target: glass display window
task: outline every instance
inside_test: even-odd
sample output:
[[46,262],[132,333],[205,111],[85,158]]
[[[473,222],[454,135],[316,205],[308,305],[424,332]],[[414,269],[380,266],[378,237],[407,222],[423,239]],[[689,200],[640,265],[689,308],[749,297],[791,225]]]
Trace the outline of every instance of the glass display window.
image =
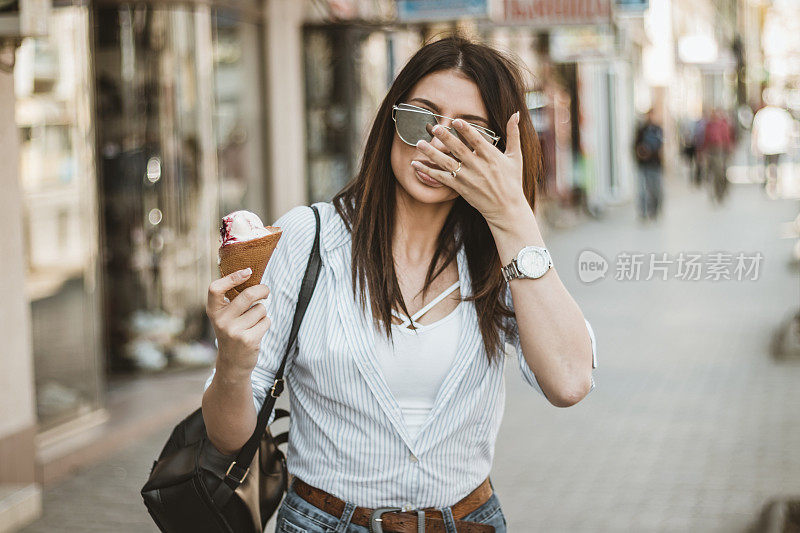
[[46,429],[95,410],[102,404],[102,373],[100,313],[100,289],[97,270],[98,238],[94,135],[91,109],[92,81],[90,73],[89,14],[86,7],[71,6],[52,9],[49,22],[50,28],[59,28],[46,36],[25,38],[17,50],[15,70],[16,120],[20,134],[20,159],[19,174],[22,204],[26,275],[25,291],[30,303],[32,326],[32,343],[36,388],[36,404],[40,429]]

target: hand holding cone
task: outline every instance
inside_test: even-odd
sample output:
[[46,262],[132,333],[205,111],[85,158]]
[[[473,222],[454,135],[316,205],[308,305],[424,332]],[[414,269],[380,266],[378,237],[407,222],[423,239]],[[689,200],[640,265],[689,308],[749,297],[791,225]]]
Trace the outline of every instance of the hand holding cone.
[[241,284],[225,292],[227,298],[232,301],[239,293],[249,287],[260,283],[269,260],[276,247],[281,236],[281,228],[269,226],[265,227],[258,216],[248,211],[236,211],[223,217],[220,230],[221,244],[219,251],[219,266],[222,277],[233,272],[250,267],[253,274]]

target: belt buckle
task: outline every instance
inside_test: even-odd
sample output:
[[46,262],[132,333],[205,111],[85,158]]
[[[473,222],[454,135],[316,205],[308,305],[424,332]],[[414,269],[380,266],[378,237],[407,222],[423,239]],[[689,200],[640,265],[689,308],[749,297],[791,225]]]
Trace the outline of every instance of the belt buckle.
[[381,524],[382,520],[381,516],[386,513],[390,512],[394,512],[403,511],[403,508],[395,507],[383,507],[375,509],[372,513],[371,512],[369,525],[370,533],[384,533]]
[[[405,507],[384,507],[375,509],[371,514],[369,525],[370,533],[384,533],[382,527],[382,520],[381,516],[386,513],[393,512],[403,512],[416,510],[413,508],[409,508]],[[421,509],[416,509],[418,522],[418,533],[425,533],[425,511]]]

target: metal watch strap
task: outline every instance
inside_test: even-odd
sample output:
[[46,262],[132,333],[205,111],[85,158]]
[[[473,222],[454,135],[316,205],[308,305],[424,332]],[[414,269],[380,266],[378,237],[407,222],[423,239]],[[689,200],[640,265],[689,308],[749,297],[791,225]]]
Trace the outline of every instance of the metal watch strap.
[[516,259],[515,257],[511,262],[511,263],[501,268],[501,271],[506,282],[508,282],[514,279],[521,277],[522,274],[518,271]]

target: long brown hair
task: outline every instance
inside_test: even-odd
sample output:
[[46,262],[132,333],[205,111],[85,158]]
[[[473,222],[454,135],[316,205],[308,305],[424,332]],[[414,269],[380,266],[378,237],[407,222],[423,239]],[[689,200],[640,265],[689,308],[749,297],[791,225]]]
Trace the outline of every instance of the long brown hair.
[[[358,173],[333,199],[333,204],[352,235],[352,281],[354,293],[358,284],[362,308],[366,308],[365,286],[369,289],[373,318],[382,321],[388,338],[392,340],[391,311],[395,304],[409,316],[396,276],[392,251],[396,181],[391,166],[390,155],[395,131],[391,115],[392,106],[407,97],[411,90],[424,76],[438,71],[456,69],[476,83],[488,113],[489,127],[502,137],[496,147],[505,151],[507,119],[515,112],[520,111],[519,126],[523,159],[523,192],[533,210],[537,181],[542,169],[540,145],[526,106],[521,65],[517,60],[487,45],[456,34],[426,44],[410,59],[397,76],[379,108],[369,134]],[[500,331],[509,333],[506,318],[513,315],[504,301],[505,283],[500,272],[500,259],[489,227],[482,214],[460,196],[455,201],[437,240],[437,247],[428,269],[423,290],[423,298],[431,283],[455,258],[460,247],[464,245],[471,279],[473,295],[464,299],[474,301],[484,345],[490,363],[502,354]],[[433,272],[442,257],[442,267]]]

